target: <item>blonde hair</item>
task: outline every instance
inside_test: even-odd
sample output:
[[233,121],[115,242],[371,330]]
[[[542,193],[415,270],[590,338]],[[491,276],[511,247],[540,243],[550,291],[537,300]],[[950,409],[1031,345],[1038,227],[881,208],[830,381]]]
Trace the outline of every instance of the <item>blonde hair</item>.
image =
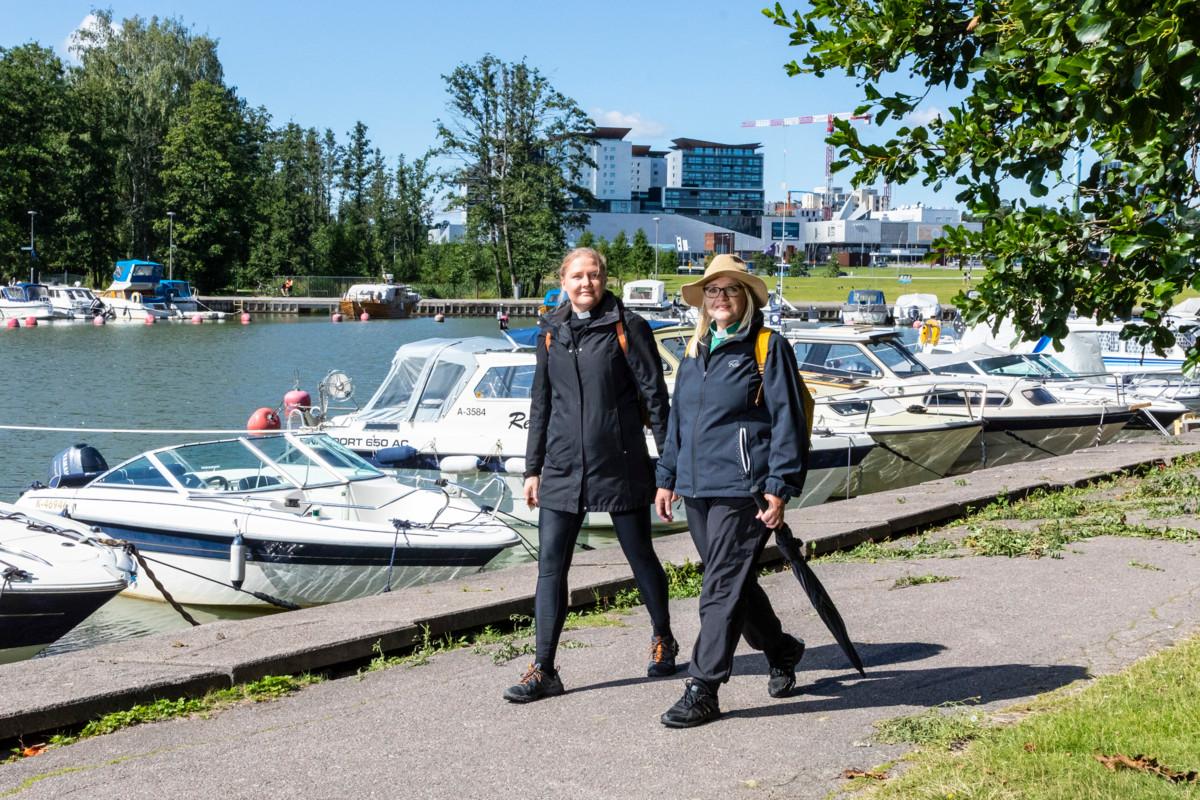
[[[712,319],[709,314],[706,303],[702,302],[698,310],[698,317],[696,327],[689,341],[684,355],[694,357],[697,353],[700,341],[708,332]],[[746,282],[738,280],[746,301],[742,317],[738,322],[739,330],[746,330],[751,323],[754,315],[759,308],[757,298]]]
[[600,278],[602,283],[605,283],[607,279],[607,266],[605,256],[595,249],[590,247],[577,247],[567,253],[560,265],[559,273],[560,281],[566,268],[574,259],[581,257],[590,257],[600,269]]

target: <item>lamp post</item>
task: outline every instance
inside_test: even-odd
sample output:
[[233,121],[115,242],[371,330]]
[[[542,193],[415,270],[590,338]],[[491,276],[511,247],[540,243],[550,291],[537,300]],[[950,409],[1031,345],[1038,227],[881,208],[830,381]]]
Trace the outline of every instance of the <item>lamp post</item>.
[[168,211],[167,214],[169,218],[169,256],[168,279],[173,281],[173,223],[176,212]]
[[660,218],[656,216],[652,218],[655,225],[654,265],[654,279],[658,278],[659,241],[659,226]]
[[34,232],[34,220],[38,212],[34,210],[29,210],[28,213],[30,217],[30,242],[29,246],[30,258],[30,283],[35,282],[35,260],[36,258]]

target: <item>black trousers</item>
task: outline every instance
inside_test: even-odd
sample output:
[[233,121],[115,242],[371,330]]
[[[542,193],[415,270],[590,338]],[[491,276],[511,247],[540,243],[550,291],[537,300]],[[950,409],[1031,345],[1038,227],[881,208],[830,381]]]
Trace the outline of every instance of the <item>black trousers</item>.
[[701,680],[714,691],[730,677],[739,635],[743,635],[750,646],[766,654],[769,662],[774,663],[789,643],[766,594],[757,582],[756,565],[770,532],[756,517],[758,510],[751,497],[726,498],[684,498],[690,532],[705,566],[699,608],[701,625],[688,670],[691,677]]
[[[535,593],[536,663],[547,669],[552,668],[568,605],[568,573],[584,514],[554,510],[542,507],[539,512],[539,574]],[[615,531],[624,554],[632,569],[644,602],[651,617],[655,635],[667,636],[671,634],[666,574],[653,549],[650,533],[650,511],[649,507],[643,510],[610,513]]]

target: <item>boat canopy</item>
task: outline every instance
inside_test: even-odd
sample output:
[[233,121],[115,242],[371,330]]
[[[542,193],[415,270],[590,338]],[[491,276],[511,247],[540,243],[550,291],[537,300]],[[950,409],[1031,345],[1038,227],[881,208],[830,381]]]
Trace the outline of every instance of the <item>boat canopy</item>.
[[243,493],[286,488],[306,488],[379,478],[384,474],[325,433],[295,434],[259,434],[231,439],[180,445],[150,451],[120,464],[96,478],[94,486],[127,486]]
[[886,303],[883,291],[870,289],[853,289],[849,291],[846,303],[854,305],[882,305]]
[[179,299],[184,300],[191,299],[193,295],[192,288],[189,282],[184,280],[172,280],[164,279],[159,282],[159,290],[164,298]]
[[923,319],[940,316],[942,309],[936,294],[914,293],[899,296],[895,302],[895,314],[897,318],[915,318],[911,311],[916,309],[919,317]]
[[508,340],[492,337],[470,337],[461,339],[447,338],[432,338],[404,345],[396,351],[390,371],[363,409],[354,415],[357,419],[370,423],[398,423],[404,421],[438,419],[462,391],[467,380],[476,370],[478,353],[492,351],[512,352],[512,345]]
[[156,288],[163,276],[163,265],[156,262],[133,259],[116,261],[113,276],[114,288]]
[[624,284],[623,291],[623,301],[627,306],[644,308],[648,307],[663,308],[668,307],[670,303],[666,296],[665,282],[658,280],[648,279],[631,281]]
[[395,301],[398,293],[405,288],[401,285],[389,283],[371,283],[369,284],[356,284],[351,286],[342,298],[349,301],[364,302],[379,302],[390,303]]
[[0,294],[7,300],[17,302],[24,302],[48,300],[49,296],[46,286],[36,283],[20,282],[10,286],[6,286],[0,289]]
[[831,341],[792,339],[800,370],[827,375],[832,377],[857,379],[886,377],[876,359],[898,377],[908,377],[930,374],[930,370],[906,349],[900,340],[895,336],[877,337],[863,337],[857,340]]

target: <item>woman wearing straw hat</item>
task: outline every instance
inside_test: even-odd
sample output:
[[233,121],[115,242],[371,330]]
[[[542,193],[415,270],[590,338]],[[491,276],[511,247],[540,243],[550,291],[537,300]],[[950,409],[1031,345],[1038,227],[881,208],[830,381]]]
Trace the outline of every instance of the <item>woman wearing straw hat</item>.
[[567,611],[567,571],[585,513],[607,511],[654,625],[647,674],[652,677],[674,674],[678,647],[671,633],[666,576],[650,542],[650,510],[655,494],[655,479],[645,440],[643,420],[650,426],[661,452],[666,432],[669,402],[660,359],[648,323],[638,315],[626,312],[619,300],[605,289],[605,257],[589,247],[571,250],[559,269],[567,301],[539,320],[535,373],[531,393],[524,493],[527,505],[539,507],[539,574],[535,596],[536,659],[517,684],[504,691],[507,701],[524,703],[565,692],[553,660]]
[[[660,718],[667,727],[694,727],[720,716],[717,696],[720,685],[729,680],[739,635],[767,656],[770,669],[768,692],[773,698],[787,695],[795,687],[795,668],[804,651],[803,642],[785,633],[755,575],[755,565],[771,530],[779,524],[787,501],[801,492],[807,467],[808,429],[802,402],[802,387],[793,350],[778,333],[764,329],[761,309],[767,302],[767,286],[735,255],[718,255],[699,281],[682,286],[683,301],[700,309],[698,323],[677,373],[666,441],[657,468],[656,510],[663,520],[672,520],[672,504],[682,496],[692,537],[705,566],[699,610],[701,625],[689,666],[683,697]],[[762,493],[768,506],[760,512],[753,494]]]

